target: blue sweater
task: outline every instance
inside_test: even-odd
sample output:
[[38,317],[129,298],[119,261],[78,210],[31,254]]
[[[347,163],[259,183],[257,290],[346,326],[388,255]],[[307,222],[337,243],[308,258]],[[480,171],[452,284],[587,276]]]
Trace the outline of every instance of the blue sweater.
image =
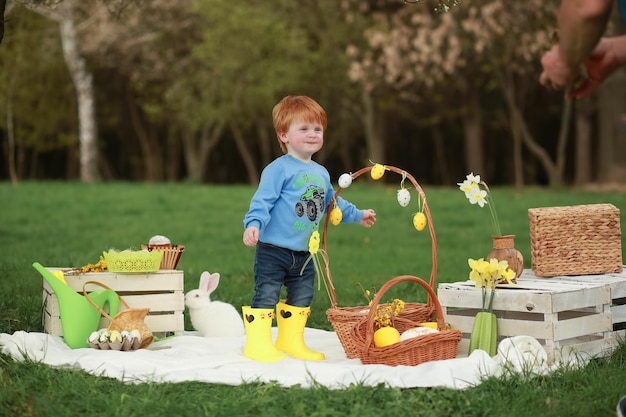
[[[319,230],[320,222],[335,193],[330,181],[330,176],[326,168],[314,161],[305,163],[289,155],[283,155],[265,167],[262,173],[259,186],[251,201],[249,210],[244,219],[244,228],[255,226],[259,228],[259,241],[295,251],[308,251],[309,239],[313,231]],[[339,197],[337,203],[343,212],[342,223],[358,223],[362,219],[363,211]]]

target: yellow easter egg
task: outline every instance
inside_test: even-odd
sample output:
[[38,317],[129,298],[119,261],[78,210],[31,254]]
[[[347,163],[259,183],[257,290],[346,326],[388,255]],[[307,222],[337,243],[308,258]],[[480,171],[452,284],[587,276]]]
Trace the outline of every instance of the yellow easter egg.
[[393,327],[383,327],[375,331],[374,336],[374,343],[376,347],[383,347],[391,345],[396,343],[400,341],[400,334],[398,330]]
[[112,330],[109,335],[109,341],[112,342],[122,342],[122,340],[123,340],[120,332],[116,330]]
[[385,167],[381,164],[375,164],[372,168],[370,173],[372,178],[372,179],[377,180],[383,177],[383,176],[385,172]]
[[414,215],[413,220],[413,224],[416,230],[421,231],[425,228],[427,221],[426,217],[423,212],[419,212]]
[[436,322],[424,322],[420,323],[420,326],[427,327],[434,329],[438,329],[438,323]]
[[342,213],[341,209],[337,206],[336,206],[331,210],[330,215],[330,220],[332,224],[336,226],[339,225],[342,219]]

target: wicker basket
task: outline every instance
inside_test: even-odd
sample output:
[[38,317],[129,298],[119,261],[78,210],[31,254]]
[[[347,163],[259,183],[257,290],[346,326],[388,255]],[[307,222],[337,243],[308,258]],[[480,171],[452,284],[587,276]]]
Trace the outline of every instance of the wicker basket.
[[[348,358],[359,358],[362,350],[355,341],[352,334],[355,324],[365,319],[370,309],[370,306],[338,307],[336,296],[330,271],[327,267],[326,272],[329,283],[329,291],[331,299],[331,306],[326,312],[328,318],[331,323]],[[396,318],[396,326],[400,332],[415,326],[411,323],[432,321],[435,311],[434,300],[429,296],[427,303],[405,303],[405,307]],[[422,200],[427,221],[427,225],[430,233],[432,249],[432,265],[429,283],[431,289],[435,289],[437,266],[437,249],[436,238],[430,212],[424,192],[413,176],[398,168],[386,165],[386,169],[399,174],[410,181]],[[322,238],[322,247],[326,252],[326,240],[328,232],[329,215],[325,217],[324,231]],[[368,166],[351,175],[353,179],[371,171],[372,167]],[[339,188],[329,206],[333,207],[336,198],[340,195],[343,188]]]
[[160,264],[160,269],[167,270],[172,270],[176,269],[176,268],[185,248],[185,245],[171,245],[167,246],[157,245],[151,245],[142,245],[142,250],[153,251],[158,251],[163,253],[163,257]]
[[613,204],[589,204],[585,205],[535,208],[528,209],[531,246],[531,267],[536,276],[545,277],[613,273],[622,271],[622,258],[620,212]]
[[[413,366],[430,361],[456,358],[459,343],[462,338],[461,330],[446,330],[443,311],[435,293],[431,286],[418,277],[405,275],[394,278],[385,283],[378,292],[373,301],[371,309],[366,318],[353,325],[352,338],[355,345],[360,351],[360,359],[363,364],[382,364],[390,366],[406,365]],[[438,332],[415,337],[384,347],[375,347],[373,340],[375,329],[375,316],[376,308],[385,292],[393,286],[401,282],[413,282],[418,284],[428,292],[430,299],[434,301],[438,326]],[[419,326],[419,321],[403,323],[405,327],[413,328]],[[394,327],[402,332],[398,325],[394,318]]]
[[89,284],[97,285],[103,288],[111,290],[108,286],[96,281],[88,281],[83,284],[83,293],[87,300],[105,317],[111,321],[107,330],[126,330],[131,331],[137,329],[141,335],[141,343],[138,348],[145,348],[151,344],[154,338],[153,334],[146,324],[144,320],[150,310],[149,308],[130,308],[126,301],[119,297],[120,302],[124,305],[125,309],[119,312],[115,317],[111,317],[108,313],[97,305],[89,296],[85,288]]

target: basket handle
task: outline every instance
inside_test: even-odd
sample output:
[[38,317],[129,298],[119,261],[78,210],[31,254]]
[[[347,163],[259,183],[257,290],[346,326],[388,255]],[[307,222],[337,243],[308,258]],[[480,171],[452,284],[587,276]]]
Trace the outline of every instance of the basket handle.
[[[88,281],[83,284],[83,294],[87,300],[89,302],[105,317],[111,321],[115,320],[108,314],[108,313],[96,304],[89,296],[86,290],[86,286],[89,284],[93,284],[109,290],[115,291],[106,285],[96,281]],[[118,293],[119,301],[128,309],[130,308],[126,301],[121,298]]]
[[[409,180],[418,193],[423,203],[424,211],[427,218],[427,224],[431,239],[431,244],[432,268],[428,285],[434,290],[436,284],[437,264],[437,242],[431,215],[424,191],[416,180],[412,175],[401,169],[390,165],[384,165],[387,170],[397,173]],[[336,292],[332,280],[332,276],[329,268],[326,268],[326,274],[330,285],[328,285],[331,298],[331,307],[337,308]],[[329,216],[325,215],[323,233],[321,239],[322,248],[326,253],[326,240],[328,232]],[[372,170],[372,165],[361,169],[356,172],[351,174],[352,180]],[[335,203],[343,188],[340,187],[335,193],[333,198],[327,208],[327,213],[329,213]],[[427,305],[431,306],[433,302],[429,293]]]
[[380,289],[375,296],[370,307],[366,320],[366,336],[364,346],[366,350],[373,342],[374,324],[374,320],[378,306],[382,297],[390,288],[399,283],[404,282],[413,282],[418,284],[424,288],[429,294],[429,299],[433,300],[436,311],[437,323],[438,330],[441,331],[445,330],[445,324],[442,306],[441,305],[434,290],[427,282],[416,276],[405,275],[394,278],[386,282]]

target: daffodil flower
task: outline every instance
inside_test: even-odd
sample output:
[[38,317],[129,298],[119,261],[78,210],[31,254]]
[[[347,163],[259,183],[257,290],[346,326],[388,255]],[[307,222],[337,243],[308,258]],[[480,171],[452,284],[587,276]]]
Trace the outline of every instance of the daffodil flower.
[[457,183],[460,190],[464,192],[467,199],[473,205],[477,204],[482,208],[486,205],[488,206],[491,214],[492,225],[495,236],[501,236],[500,226],[496,211],[494,202],[489,188],[485,182],[481,180],[480,175],[475,175],[471,172],[462,183]]
[[[505,260],[500,261],[494,258],[487,261],[482,258],[475,260],[469,257],[468,264],[470,268],[469,279],[475,283],[476,287],[482,288],[482,311],[492,311],[493,300],[497,285],[506,282],[509,284],[515,285],[513,280],[515,276],[515,271],[508,267],[508,262]],[[485,305],[487,288],[490,288],[490,298],[487,306]]]

